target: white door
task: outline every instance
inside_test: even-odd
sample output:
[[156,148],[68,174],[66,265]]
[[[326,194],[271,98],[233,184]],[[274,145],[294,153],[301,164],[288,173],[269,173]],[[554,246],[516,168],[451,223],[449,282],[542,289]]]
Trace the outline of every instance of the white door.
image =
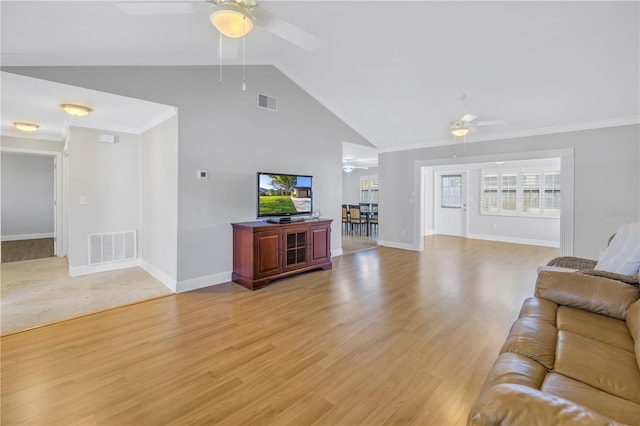
[[467,198],[468,176],[467,171],[461,172],[440,172],[436,174],[434,195],[435,227],[435,234],[441,234],[466,237],[467,233]]

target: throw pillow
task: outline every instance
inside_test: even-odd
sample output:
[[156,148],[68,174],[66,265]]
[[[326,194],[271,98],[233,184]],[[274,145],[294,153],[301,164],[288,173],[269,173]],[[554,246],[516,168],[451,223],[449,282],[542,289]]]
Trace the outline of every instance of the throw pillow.
[[635,275],[640,267],[640,223],[628,223],[621,226],[606,250],[599,260],[594,269],[601,270],[626,275]]

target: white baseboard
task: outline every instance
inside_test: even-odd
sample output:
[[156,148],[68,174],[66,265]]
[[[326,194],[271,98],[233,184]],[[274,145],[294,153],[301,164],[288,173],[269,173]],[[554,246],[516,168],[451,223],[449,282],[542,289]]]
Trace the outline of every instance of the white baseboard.
[[85,266],[73,267],[69,266],[69,276],[79,276],[115,270],[123,269],[140,266],[140,259],[135,259],[131,260],[124,261],[107,263],[98,265]]
[[435,235],[435,234],[434,230],[430,230],[426,231],[424,235],[425,237],[428,236]]
[[180,293],[220,284],[226,283],[231,281],[231,271],[229,271],[202,277],[179,281],[177,283],[177,287],[176,292]]
[[48,233],[25,234],[8,235],[4,235],[1,237],[1,241],[13,241],[26,240],[35,239],[54,238],[55,234],[52,232]]
[[163,284],[168,288],[175,293],[177,286],[177,280],[171,277],[166,273],[147,261],[141,259],[140,264],[141,268]]
[[419,251],[419,248],[417,248],[412,244],[395,242],[391,241],[382,240],[378,240],[377,243],[379,246],[383,246],[387,247],[400,249],[414,251]]
[[468,234],[466,238],[500,242],[520,244],[540,246],[559,248],[560,246],[559,241],[543,240],[521,238],[489,235],[475,234]]
[[343,249],[341,248],[337,249],[332,249],[331,252],[331,258],[343,255]]

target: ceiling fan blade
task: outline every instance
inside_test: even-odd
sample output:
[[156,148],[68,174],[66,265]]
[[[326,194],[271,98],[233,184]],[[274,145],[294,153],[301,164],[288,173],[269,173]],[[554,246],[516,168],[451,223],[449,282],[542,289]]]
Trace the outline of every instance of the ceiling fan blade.
[[313,34],[261,8],[257,8],[251,12],[256,17],[256,23],[268,31],[285,40],[295,45],[308,51],[315,51],[323,41]]
[[222,36],[222,50],[219,49],[217,55],[218,59],[222,59],[223,61],[228,60],[234,59],[238,57],[238,53],[240,49],[241,43],[242,38],[233,38]]
[[459,121],[467,123],[469,123],[477,118],[478,118],[478,116],[470,114],[466,114],[462,117],[461,117]]
[[125,1],[121,2],[117,2],[116,5],[121,11],[128,15],[136,16],[149,15],[164,15],[187,14],[191,14],[197,12],[198,10],[196,2],[164,1]]
[[474,121],[473,126],[492,126],[504,124],[507,122],[503,120],[489,120],[487,121],[481,121],[475,122]]

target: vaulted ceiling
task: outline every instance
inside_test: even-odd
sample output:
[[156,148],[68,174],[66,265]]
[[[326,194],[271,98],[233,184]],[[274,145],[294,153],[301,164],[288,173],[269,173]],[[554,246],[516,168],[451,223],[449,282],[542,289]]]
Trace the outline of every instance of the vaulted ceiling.
[[[313,52],[302,49],[258,27],[246,37],[246,60],[248,64],[273,64],[382,151],[454,143],[447,125],[465,113],[479,115],[478,120],[499,120],[501,124],[483,127],[468,135],[468,142],[539,133],[557,132],[640,122],[640,9],[638,1],[569,1],[565,2],[483,1],[262,1],[258,6],[318,36],[323,42]],[[113,1],[20,1],[1,1],[1,65],[128,65],[217,64],[218,34],[202,7],[203,0],[188,3],[195,5],[196,13],[141,16],[127,15]],[[224,63],[240,64],[240,56]],[[466,93],[462,109],[458,96]]]

